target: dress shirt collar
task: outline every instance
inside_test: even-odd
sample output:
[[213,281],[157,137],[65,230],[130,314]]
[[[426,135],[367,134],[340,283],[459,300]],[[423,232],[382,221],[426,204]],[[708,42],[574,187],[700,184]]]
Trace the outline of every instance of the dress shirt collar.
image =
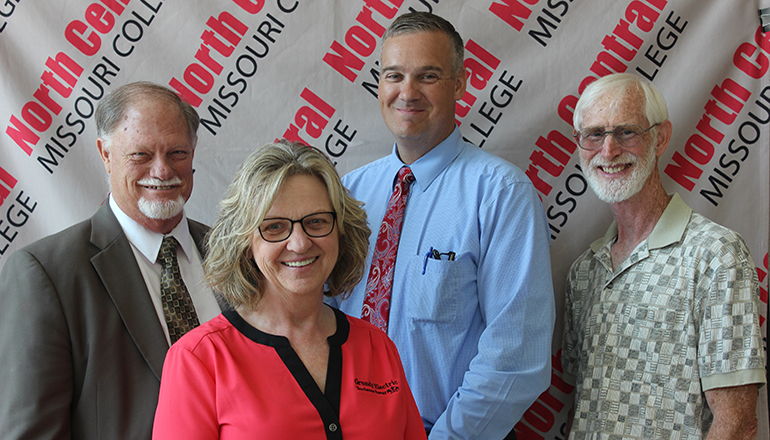
[[[124,213],[110,194],[109,201],[109,205],[116,217],[128,239],[145,258],[152,263],[156,262],[164,235],[151,231],[144,227]],[[178,241],[185,256],[190,262],[193,249],[193,245],[186,216],[183,211],[182,218],[179,223],[168,235],[173,236]]]
[[[445,168],[449,166],[460,153],[465,145],[461,141],[461,132],[456,125],[454,131],[443,141],[409,166],[415,177],[415,182],[424,193],[434,180]],[[393,186],[399,169],[405,165],[398,156],[397,147],[395,143],[394,144],[389,167],[393,167]]]
[[[691,216],[692,210],[681,198],[678,193],[674,193],[670,201],[653,230],[647,238],[647,245],[650,250],[664,247],[682,240]],[[616,222],[613,221],[605,235],[591,244],[591,249],[597,254],[601,248],[614,242],[618,234],[618,228]]]

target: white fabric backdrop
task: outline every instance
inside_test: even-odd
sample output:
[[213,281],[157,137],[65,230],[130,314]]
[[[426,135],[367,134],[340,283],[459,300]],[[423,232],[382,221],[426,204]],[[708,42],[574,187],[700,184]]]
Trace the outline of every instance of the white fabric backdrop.
[[[465,138],[525,169],[539,190],[551,225],[553,272],[559,318],[563,315],[561,296],[566,272],[573,259],[605,231],[612,218],[608,208],[594,197],[578,170],[571,137],[571,108],[586,82],[610,72],[627,71],[646,75],[661,89],[669,104],[675,135],[660,164],[666,189],[678,192],[692,208],[739,232],[749,243],[762,284],[762,301],[767,304],[770,195],[770,34],[761,34],[757,9],[770,6],[769,0],[680,0],[594,1],[552,0],[234,0],[230,1],[128,0],[27,1],[7,0],[0,5],[0,161],[0,264],[16,249],[92,215],[109,191],[96,149],[93,110],[103,93],[127,82],[144,79],[173,86],[197,107],[203,119],[195,161],[195,189],[187,208],[188,216],[211,224],[217,214],[217,202],[242,159],[255,148],[278,137],[295,137],[326,150],[336,160],[340,174],[389,153],[393,141],[378,112],[376,94],[380,35],[396,15],[411,9],[432,11],[452,21],[466,40],[466,65],[472,76],[466,96],[457,107],[458,120]],[[559,357],[561,322],[554,339],[553,384],[518,425],[519,438],[562,438],[569,388],[561,381]],[[760,395],[760,438],[768,438],[767,388]]]

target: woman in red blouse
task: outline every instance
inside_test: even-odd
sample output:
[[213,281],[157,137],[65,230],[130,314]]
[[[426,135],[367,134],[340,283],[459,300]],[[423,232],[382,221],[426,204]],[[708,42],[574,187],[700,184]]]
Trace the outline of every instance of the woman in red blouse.
[[243,163],[220,206],[220,216],[209,235],[205,269],[208,283],[234,307],[188,333],[171,347],[165,361],[153,435],[153,439],[426,439],[424,427],[407,383],[396,347],[382,330],[325,305],[322,297],[348,293],[362,277],[365,266],[369,231],[363,209],[343,188],[333,164],[316,148],[282,142],[260,148]]

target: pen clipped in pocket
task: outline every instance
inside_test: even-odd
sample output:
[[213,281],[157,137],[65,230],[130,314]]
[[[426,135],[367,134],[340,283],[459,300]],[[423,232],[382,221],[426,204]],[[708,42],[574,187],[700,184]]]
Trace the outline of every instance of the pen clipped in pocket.
[[439,259],[422,255],[411,257],[407,283],[410,291],[408,296],[406,313],[409,318],[419,321],[439,322],[444,323],[452,322],[457,317],[457,305],[461,294],[462,286],[473,282],[475,271],[474,265],[469,261],[464,261],[453,256],[451,261],[446,254]]

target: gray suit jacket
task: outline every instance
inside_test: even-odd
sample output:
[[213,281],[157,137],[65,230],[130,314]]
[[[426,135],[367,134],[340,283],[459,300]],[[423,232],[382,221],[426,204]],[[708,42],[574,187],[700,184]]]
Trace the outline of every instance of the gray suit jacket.
[[[12,254],[6,262],[0,275],[0,416],[0,436],[5,439],[150,439],[155,409],[157,404],[162,367],[168,347],[162,327],[129,243],[108,204],[104,203],[94,216],[61,232],[42,239]],[[207,228],[200,223],[189,221],[190,232],[200,251]]]

